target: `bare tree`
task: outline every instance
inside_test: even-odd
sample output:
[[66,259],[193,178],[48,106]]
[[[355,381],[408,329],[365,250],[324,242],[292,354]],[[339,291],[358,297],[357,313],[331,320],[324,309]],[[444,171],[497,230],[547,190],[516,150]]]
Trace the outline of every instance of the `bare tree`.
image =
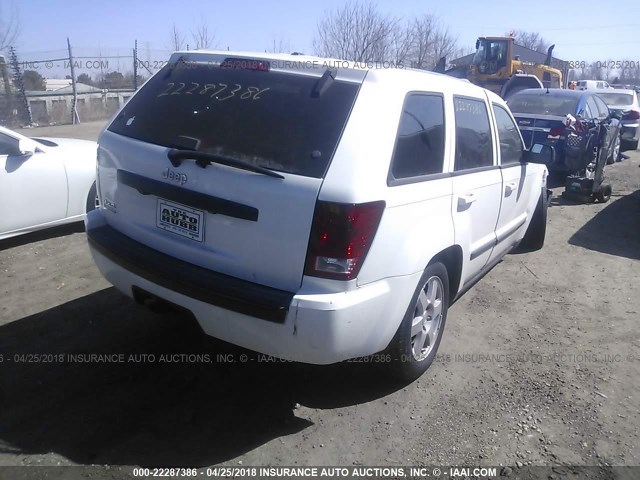
[[412,65],[418,68],[427,69],[433,66],[437,61],[433,50],[434,40],[437,33],[437,21],[434,15],[424,15],[423,17],[414,19],[411,23],[409,27],[413,35],[413,43],[411,55]]
[[450,57],[461,54],[462,50],[458,47],[458,39],[433,15],[427,15],[404,22],[399,17],[382,14],[374,4],[357,1],[327,14],[319,24],[314,43],[316,54],[328,57],[335,57],[362,62],[384,61],[426,69],[432,69],[441,57]]
[[463,55],[463,51],[458,45],[458,37],[451,34],[448,27],[444,26],[436,16],[432,15],[424,15],[423,17],[417,18],[410,23],[408,28],[413,42],[410,57],[412,65],[418,68],[425,69],[432,69],[438,62],[440,58],[444,57],[450,60]]
[[603,80],[604,78],[603,72],[599,65],[595,64],[597,63],[593,63],[587,68],[588,75],[589,76],[585,78],[596,80]]
[[542,53],[546,53],[548,48],[551,44],[542,37],[539,33],[535,32],[525,32],[515,31],[515,43],[522,46]]
[[453,36],[447,27],[438,27],[435,35],[433,49],[434,55],[434,59],[447,58],[455,58],[463,55],[463,50],[458,45],[458,36]]
[[577,80],[588,79],[589,77],[588,72],[588,68],[585,63],[585,66],[581,66],[580,68],[576,69],[573,70],[574,74],[572,80],[576,81]]
[[192,30],[192,36],[194,43],[195,49],[207,49],[213,47],[215,48],[215,33],[210,33],[208,27],[203,20],[193,32]]
[[402,64],[403,65],[410,63],[412,51],[415,43],[414,34],[408,23],[403,29],[399,24],[391,31],[387,46],[381,58],[382,59],[398,65]]
[[0,52],[6,49],[13,44],[19,35],[20,31],[19,13],[15,3],[10,3],[10,8],[6,8],[2,1],[0,0]]
[[619,83],[626,84],[633,84],[637,82],[640,78],[640,65],[636,65],[636,62],[630,62],[633,66],[629,65],[625,65],[620,69],[619,74]]
[[389,60],[396,55],[394,49],[398,47],[397,41],[401,38],[398,33],[400,19],[394,16],[382,14],[375,4],[356,1],[336,10],[327,13],[323,19],[319,22],[313,44],[316,54],[327,57],[334,57],[361,62],[368,62]]
[[183,50],[185,45],[185,38],[183,34],[179,31],[174,23],[172,26],[172,29],[169,36],[169,46],[168,44],[170,50],[175,51]]

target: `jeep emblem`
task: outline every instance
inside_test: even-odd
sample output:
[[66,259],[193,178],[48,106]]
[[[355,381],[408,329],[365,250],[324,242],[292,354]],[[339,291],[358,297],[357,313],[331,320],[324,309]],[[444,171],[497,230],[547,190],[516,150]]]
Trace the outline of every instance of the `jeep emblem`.
[[187,175],[182,173],[176,172],[167,167],[162,173],[162,178],[168,180],[173,181],[182,185],[186,183],[188,179]]

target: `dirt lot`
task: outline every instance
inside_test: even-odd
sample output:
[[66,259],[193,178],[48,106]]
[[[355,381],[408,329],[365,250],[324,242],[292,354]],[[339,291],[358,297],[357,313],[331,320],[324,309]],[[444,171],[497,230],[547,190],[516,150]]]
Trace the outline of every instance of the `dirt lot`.
[[[0,465],[89,465],[206,466],[222,463],[232,465],[512,465],[517,472],[517,465],[640,465],[640,335],[638,327],[640,316],[640,152],[633,152],[630,159],[607,168],[615,192],[609,204],[580,205],[553,198],[546,245],[540,252],[510,255],[451,308],[438,360],[420,380],[405,386],[382,380],[378,367],[354,362],[327,367],[261,362],[259,356],[241,364],[238,350],[204,337],[189,318],[177,314],[155,315],[110,288],[93,265],[81,227],[61,229],[0,244]],[[91,354],[110,354],[112,362],[80,361]],[[551,478],[573,478],[570,471],[557,469]],[[234,357],[236,364],[219,361],[220,353]]]

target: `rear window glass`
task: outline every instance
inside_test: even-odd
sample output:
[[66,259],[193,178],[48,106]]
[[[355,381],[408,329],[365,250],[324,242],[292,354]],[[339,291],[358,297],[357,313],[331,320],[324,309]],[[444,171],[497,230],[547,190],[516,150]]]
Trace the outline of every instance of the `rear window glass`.
[[147,82],[142,88],[125,106],[109,127],[112,132],[166,147],[186,149],[232,157],[251,164],[280,171],[318,178],[323,177],[332,157],[358,91],[358,84],[329,80],[329,84],[320,89],[321,95],[312,95],[320,77],[271,71],[250,70],[189,62],[166,67]]
[[598,93],[598,95],[607,105],[612,106],[625,106],[633,104],[633,95],[624,93]]
[[578,103],[579,97],[572,97],[557,95],[547,95],[518,93],[512,96],[507,102],[510,109],[513,113],[538,114],[547,115],[564,116],[570,113],[575,113]]

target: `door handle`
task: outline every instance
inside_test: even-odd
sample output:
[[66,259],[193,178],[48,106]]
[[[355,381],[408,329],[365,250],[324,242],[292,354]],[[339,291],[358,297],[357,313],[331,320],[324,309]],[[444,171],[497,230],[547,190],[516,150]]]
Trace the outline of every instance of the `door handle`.
[[505,197],[507,197],[511,195],[511,193],[517,189],[517,184],[516,182],[512,182],[505,185]]
[[458,197],[458,210],[461,211],[470,207],[472,203],[476,201],[476,197],[474,193],[467,193],[469,194],[465,194]]

